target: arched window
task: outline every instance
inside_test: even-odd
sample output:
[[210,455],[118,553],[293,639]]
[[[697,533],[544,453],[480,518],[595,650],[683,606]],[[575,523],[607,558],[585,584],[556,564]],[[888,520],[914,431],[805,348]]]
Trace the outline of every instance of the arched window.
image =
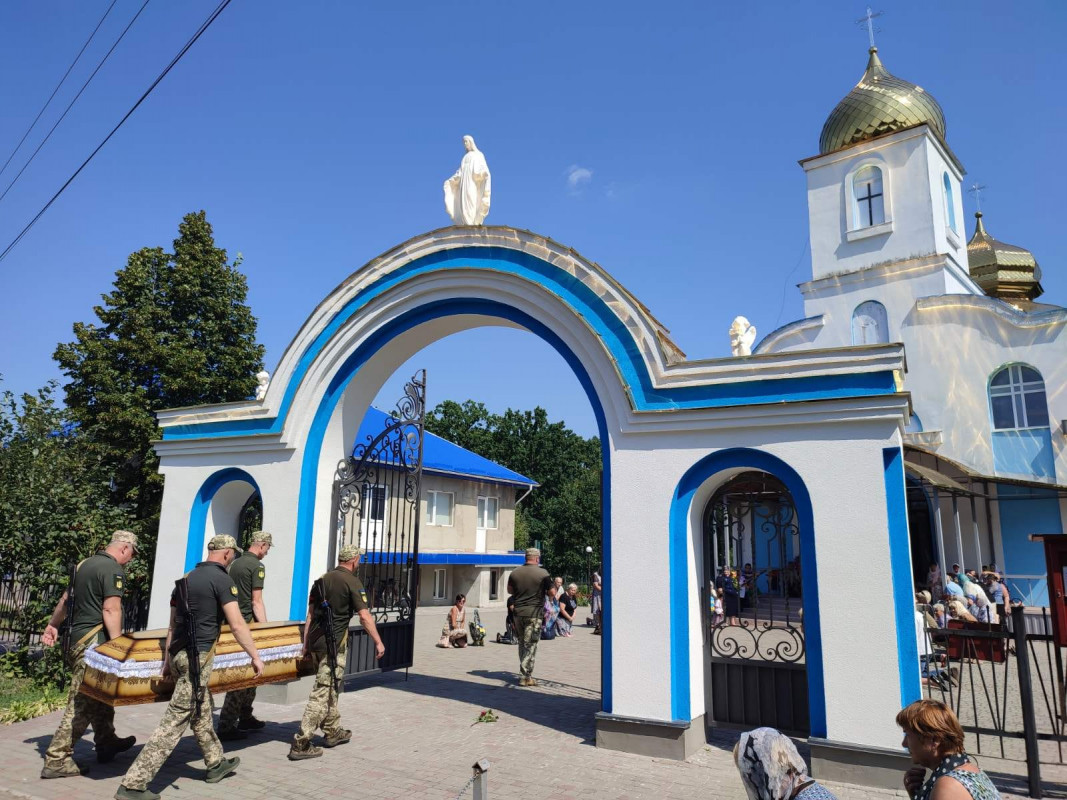
[[1002,430],[1047,427],[1049,423],[1048,407],[1043,379],[1037,370],[1029,366],[1016,364],[1004,367],[993,376],[989,390],[994,430]]
[[946,218],[949,228],[954,232],[958,233],[953,191],[949,174],[946,171],[943,175],[944,199],[946,211]]
[[887,315],[885,307],[877,301],[867,301],[857,306],[853,313],[852,320],[852,345],[861,345],[880,344],[889,342]]
[[878,166],[869,165],[857,171],[853,177],[853,218],[854,228],[858,229],[882,224],[886,222],[882,171]]

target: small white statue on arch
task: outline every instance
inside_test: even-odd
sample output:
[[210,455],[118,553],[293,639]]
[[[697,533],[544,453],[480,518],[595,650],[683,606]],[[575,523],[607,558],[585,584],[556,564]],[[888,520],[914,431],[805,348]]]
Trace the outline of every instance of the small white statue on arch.
[[743,316],[736,316],[729,329],[731,350],[733,356],[749,356],[757,334],[756,328]]

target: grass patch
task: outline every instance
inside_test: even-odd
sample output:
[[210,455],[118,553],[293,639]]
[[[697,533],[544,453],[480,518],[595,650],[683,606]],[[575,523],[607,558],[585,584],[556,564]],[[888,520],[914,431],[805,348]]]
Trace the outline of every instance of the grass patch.
[[9,724],[26,720],[46,714],[66,704],[66,692],[58,689],[54,686],[39,687],[33,679],[9,674],[0,674],[0,724]]

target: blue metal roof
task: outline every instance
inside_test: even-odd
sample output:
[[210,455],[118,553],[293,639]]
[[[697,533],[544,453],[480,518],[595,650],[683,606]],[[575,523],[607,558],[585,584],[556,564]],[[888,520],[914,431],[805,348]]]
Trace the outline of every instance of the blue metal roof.
[[[529,486],[538,486],[537,482],[427,431],[423,443],[423,471],[501,483]],[[356,442],[366,442],[384,430],[389,415],[373,407],[369,407],[360,426]]]

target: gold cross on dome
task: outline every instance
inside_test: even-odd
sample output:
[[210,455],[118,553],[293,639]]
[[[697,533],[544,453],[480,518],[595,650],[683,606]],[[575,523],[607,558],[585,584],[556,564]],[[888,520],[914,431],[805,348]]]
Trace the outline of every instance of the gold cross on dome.
[[882,16],[885,12],[872,12],[872,9],[868,6],[866,15],[858,20],[856,20],[856,24],[862,26],[866,25],[868,33],[870,45],[871,49],[875,47],[875,41],[874,37],[875,31],[873,20],[878,17]]

